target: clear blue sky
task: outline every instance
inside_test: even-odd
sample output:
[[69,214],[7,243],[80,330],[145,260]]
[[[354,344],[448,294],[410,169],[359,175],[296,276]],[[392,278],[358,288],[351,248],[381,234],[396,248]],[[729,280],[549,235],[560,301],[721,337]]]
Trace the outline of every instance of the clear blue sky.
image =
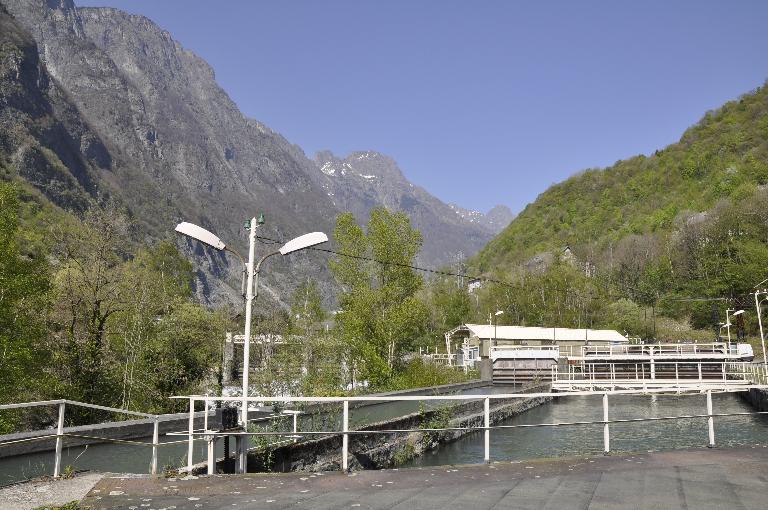
[[395,157],[407,177],[443,200],[483,211],[500,202],[518,211],[549,186],[584,168],[604,166],[639,153],[649,153],[674,141],[706,111],[762,85],[768,76],[768,1],[488,1],[338,0],[312,1],[76,0],[77,5],[107,5],[147,16],[212,65],[218,81],[246,115],[258,119],[303,148],[310,157],[323,148],[342,155],[354,150],[376,150]]

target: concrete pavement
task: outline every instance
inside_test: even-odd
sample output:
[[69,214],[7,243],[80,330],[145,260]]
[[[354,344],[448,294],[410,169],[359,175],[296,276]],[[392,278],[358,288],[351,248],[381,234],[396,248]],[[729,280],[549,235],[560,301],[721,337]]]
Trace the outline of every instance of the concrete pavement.
[[531,509],[535,508],[656,509],[688,508],[693,509],[763,509],[768,507],[768,448],[759,446],[750,448],[685,450],[631,455],[618,455],[482,465],[355,472],[264,474],[202,476],[189,479],[106,476],[92,489],[83,501],[85,508],[147,510],[154,509],[394,509]]

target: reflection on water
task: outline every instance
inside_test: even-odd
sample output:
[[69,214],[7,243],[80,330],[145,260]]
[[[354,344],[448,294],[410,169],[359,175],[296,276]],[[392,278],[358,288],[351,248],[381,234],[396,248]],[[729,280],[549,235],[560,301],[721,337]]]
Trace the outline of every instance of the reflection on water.
[[[491,431],[491,461],[506,461],[602,453],[603,446],[603,424],[555,427],[501,429]],[[617,452],[629,452],[696,447],[705,447],[708,443],[706,418],[646,422],[614,424],[610,426],[611,450]],[[706,414],[706,396],[700,394],[675,396],[609,396],[609,419],[624,419]],[[504,425],[591,421],[602,421],[602,395],[561,397],[505,421]],[[768,444],[768,416],[755,416],[718,417],[714,419],[716,444],[720,447]],[[483,463],[483,432],[475,432],[453,443],[442,445],[437,449],[411,461],[407,466],[422,466]],[[754,412],[751,407],[734,394],[713,394],[713,413]]]

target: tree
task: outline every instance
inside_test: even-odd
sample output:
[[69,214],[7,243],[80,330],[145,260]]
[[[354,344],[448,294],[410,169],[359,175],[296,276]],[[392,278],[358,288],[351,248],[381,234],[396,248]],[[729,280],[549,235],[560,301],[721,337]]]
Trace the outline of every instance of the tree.
[[[39,394],[44,378],[40,373],[43,365],[42,338],[45,333],[45,317],[48,304],[49,280],[49,267],[43,253],[24,252],[22,245],[22,235],[19,229],[19,206],[18,191],[15,186],[9,183],[0,182],[0,389],[0,402],[5,403],[33,398]],[[0,420],[0,431],[5,427]]]
[[[341,309],[336,318],[341,338],[351,346],[353,369],[373,386],[384,386],[402,362],[402,356],[423,335],[428,319],[428,312],[425,306],[415,295],[424,282],[411,267],[421,246],[422,239],[420,233],[411,227],[409,218],[402,212],[392,213],[383,208],[374,208],[371,213],[366,233],[356,222],[352,214],[346,213],[338,216],[334,236],[341,252],[352,256],[341,256],[331,261],[331,268],[343,289],[339,299]],[[360,257],[373,258],[373,262]]]

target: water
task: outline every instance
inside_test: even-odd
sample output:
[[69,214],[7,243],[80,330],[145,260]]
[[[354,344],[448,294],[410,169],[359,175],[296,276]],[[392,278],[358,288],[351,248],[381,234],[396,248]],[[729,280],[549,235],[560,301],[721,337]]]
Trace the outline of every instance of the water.
[[[149,473],[152,449],[148,446],[109,443],[67,447],[67,438],[62,453],[62,466],[72,465],[78,470],[91,470],[105,472],[136,473]],[[0,459],[0,486],[35,477],[53,474],[54,454],[50,451]],[[354,428],[375,422],[393,418],[420,411],[420,402],[389,402],[350,409],[350,426]],[[299,415],[299,430],[341,430],[341,403],[336,408],[312,415]],[[187,466],[187,446],[186,442],[164,446],[158,448],[158,469],[162,470],[164,466]],[[479,387],[456,392],[459,394],[475,394],[509,392],[511,387]],[[200,462],[207,459],[207,444],[202,441],[194,441],[194,462]],[[290,431],[292,427],[291,416],[283,416],[278,430]],[[458,401],[424,402],[424,409],[430,409]],[[163,443],[185,440],[185,436],[161,436],[159,441]],[[224,441],[220,439],[217,443],[217,457],[224,457]],[[132,439],[137,442],[152,443],[152,436]],[[230,443],[230,451],[234,456],[234,439]]]
[[[600,454],[603,450],[603,424],[556,427],[501,429],[491,431],[490,451],[491,461],[508,461],[581,455]],[[614,424],[610,425],[610,443],[612,452],[643,452],[708,446],[707,422],[705,418]],[[675,396],[609,396],[609,419],[624,419],[706,414],[706,396],[700,394]],[[502,425],[511,425],[602,420],[602,395],[561,397],[505,421]],[[715,440],[717,447],[733,447],[768,443],[768,416],[754,416],[718,417],[714,418]],[[476,432],[410,461],[405,467],[482,463],[484,459],[483,432]],[[755,412],[735,394],[725,394],[713,394],[713,413]]]
[[[65,446],[62,451],[62,466],[74,466],[76,470],[90,470],[104,472],[131,473],[149,473],[152,451],[151,446],[142,446],[125,444],[109,443],[67,447],[65,438]],[[35,477],[53,474],[54,452],[50,451],[0,459],[0,486]],[[187,458],[187,442],[158,447],[158,470],[162,471],[164,466],[186,466]],[[194,462],[201,462],[207,458],[207,443],[197,440],[194,444]],[[162,443],[186,439],[182,436],[161,436],[159,440]],[[217,456],[221,458],[224,454],[223,441],[217,441]],[[134,441],[152,443],[152,436],[132,439]],[[235,441],[231,441],[230,450],[233,451]]]
[[[575,455],[598,454],[602,452],[602,424],[561,427],[549,427],[495,430],[491,432],[491,459],[507,461]],[[707,446],[708,440],[705,418],[611,425],[611,451],[628,452]],[[88,446],[66,447],[66,439],[61,462],[63,466],[72,465],[81,470],[133,473],[148,473],[152,447],[106,443]],[[669,416],[706,413],[705,395],[683,396],[610,396],[610,419]],[[602,420],[602,396],[596,395],[580,397],[561,397],[508,420],[503,424],[526,424]],[[716,444],[720,447],[738,446],[768,443],[768,416],[715,417]],[[468,435],[456,442],[445,445],[410,462],[409,466],[483,463],[483,434],[479,432]],[[42,452],[22,456],[0,459],[0,485],[53,473],[53,452]],[[350,422],[354,427],[419,411],[420,402],[383,403],[350,410]],[[186,466],[187,442],[159,448],[158,468],[168,465]],[[713,394],[714,413],[754,411],[734,394]],[[339,413],[330,412],[327,419],[315,416],[315,426],[320,425],[327,430],[340,430]],[[514,390],[508,385],[465,390],[462,394],[507,393]],[[194,461],[199,462],[207,458],[206,443],[196,440],[194,448]],[[424,404],[424,408],[451,404],[459,401],[438,401]],[[161,436],[160,442],[183,440],[184,436]],[[217,457],[224,456],[223,441],[217,441]],[[300,428],[308,428],[312,418],[304,416]],[[151,442],[150,436],[136,441]]]

